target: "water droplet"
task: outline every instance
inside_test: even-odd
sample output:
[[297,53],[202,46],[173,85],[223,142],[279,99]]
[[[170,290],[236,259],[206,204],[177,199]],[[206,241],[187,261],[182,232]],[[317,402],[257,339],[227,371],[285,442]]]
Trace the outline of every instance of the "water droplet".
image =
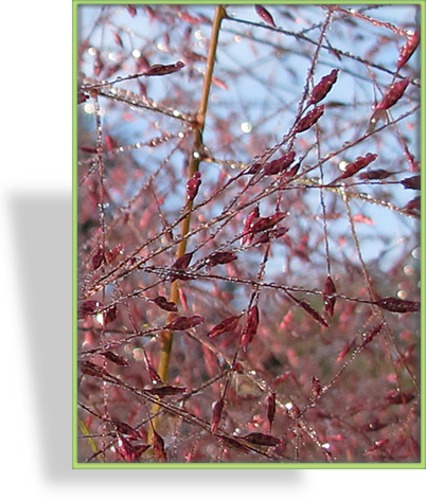
[[404,269],[404,274],[406,274],[407,276],[411,276],[414,274],[414,270],[413,267],[409,266],[405,266]]
[[118,54],[114,52],[109,52],[107,56],[108,60],[113,61],[111,62],[116,62],[118,59]]
[[95,315],[95,317],[96,321],[101,325],[105,324],[104,323],[104,316],[102,312],[100,312]]
[[343,172],[345,172],[346,169],[349,163],[347,161],[343,160],[339,162],[338,168]]
[[249,134],[252,130],[252,126],[250,122],[242,122],[240,126],[241,131],[244,133]]
[[144,357],[143,349],[138,347],[138,348],[133,349],[133,357],[135,360],[136,361],[141,361],[145,358]]
[[158,45],[157,46],[158,50],[163,51],[167,51],[167,46],[164,44],[160,42],[156,44]]
[[418,247],[414,249],[411,253],[412,257],[416,259],[419,259],[421,254],[420,253],[420,248]]
[[93,114],[94,110],[94,108],[93,104],[89,103],[85,103],[83,109],[85,113],[89,114]]

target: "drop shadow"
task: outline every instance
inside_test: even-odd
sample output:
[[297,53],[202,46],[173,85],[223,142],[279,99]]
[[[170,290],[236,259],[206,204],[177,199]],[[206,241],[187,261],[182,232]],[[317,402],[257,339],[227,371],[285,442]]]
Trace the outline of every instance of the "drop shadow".
[[72,469],[72,215],[71,192],[55,193],[11,193],[8,204],[12,218],[14,251],[19,260],[19,274],[17,278],[21,292],[22,309],[26,311],[25,320],[25,343],[27,350],[23,355],[28,367],[30,392],[34,399],[34,419],[38,433],[34,438],[40,453],[39,462],[46,481],[51,484],[71,486],[82,484],[94,488],[100,485],[122,488],[123,484],[140,485],[142,478],[145,486],[158,488],[158,479],[162,480],[162,488],[173,491],[177,488],[205,486],[206,482],[211,481],[232,491],[233,487],[263,488],[265,484],[277,488],[283,487],[292,489],[302,484],[303,471],[286,469],[179,469],[93,470]]
[[21,294],[20,300],[25,313],[25,343],[28,352],[23,353],[28,365],[30,392],[33,396],[34,410],[32,417],[35,421],[38,432],[34,439],[38,441],[37,446],[41,468],[49,480],[58,481],[70,479],[72,443],[71,439],[72,417],[71,378],[72,356],[72,292],[71,288],[72,272],[71,265],[72,261],[71,226],[72,216],[71,197],[69,193],[53,195],[49,193],[42,194],[12,193],[9,202],[10,212],[12,217],[14,253],[19,261],[19,273],[17,277]]

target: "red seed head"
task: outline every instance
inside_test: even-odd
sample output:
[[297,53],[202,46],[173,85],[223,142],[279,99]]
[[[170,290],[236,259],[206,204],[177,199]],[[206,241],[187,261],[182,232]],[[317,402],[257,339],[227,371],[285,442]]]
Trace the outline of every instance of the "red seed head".
[[161,397],[173,395],[181,394],[187,391],[188,390],[184,387],[172,386],[167,385],[163,385],[163,386],[156,387],[149,389],[145,389],[144,392],[149,394],[154,395]]
[[240,343],[244,351],[246,351],[248,346],[252,341],[257,331],[258,326],[259,322],[259,313],[258,308],[255,304],[255,306],[251,307],[248,313],[245,327],[244,327],[240,341]]
[[383,325],[383,323],[379,323],[372,328],[365,334],[363,342],[361,343],[361,347],[364,347],[373,340],[375,336],[379,333]]
[[271,392],[268,396],[267,403],[267,417],[269,425],[269,428],[271,428],[275,416],[276,408],[276,394],[275,392]]
[[411,35],[409,35],[406,44],[401,48],[397,62],[397,69],[398,71],[407,63],[411,56],[414,52],[419,44],[420,40],[420,33],[418,29]]
[[327,276],[324,286],[323,291],[323,299],[325,308],[325,312],[326,316],[332,318],[334,314],[334,310],[336,299],[335,295],[336,288],[332,279],[330,276]]
[[250,227],[251,233],[254,234],[258,232],[265,231],[272,228],[284,218],[287,216],[287,212],[278,212],[270,216],[264,217],[259,217],[254,219]]
[[316,104],[326,97],[326,96],[330,91],[337,79],[338,71],[336,68],[327,75],[323,77],[320,81],[313,89],[310,97],[307,104],[309,105]]
[[362,157],[359,157],[353,162],[347,165],[344,173],[333,180],[330,184],[331,185],[339,181],[350,177],[356,174],[361,170],[377,159],[378,155],[373,153],[369,153]]
[[156,64],[149,67],[147,71],[143,74],[146,76],[160,76],[170,74],[179,71],[186,65],[180,60],[175,63],[167,65]]
[[173,312],[177,312],[178,310],[177,305],[173,302],[168,301],[165,297],[161,296],[159,296],[151,300],[157,305],[157,306],[164,310]]
[[131,17],[135,17],[137,15],[137,11],[135,6],[131,4],[130,4],[126,6],[127,10]]
[[387,90],[382,100],[375,108],[375,112],[379,110],[384,110],[388,109],[394,105],[395,105],[398,100],[402,97],[406,89],[410,82],[410,79],[403,79],[391,85]]
[[267,9],[266,9],[261,5],[255,5],[255,10],[258,15],[268,24],[274,27],[276,27],[274,20],[272,16]]
[[118,311],[117,308],[117,306],[115,304],[107,308],[104,314],[104,319],[105,325],[107,325],[116,319]]
[[371,163],[377,159],[378,155],[376,154],[369,153],[362,157],[358,157],[355,161],[347,166],[344,173],[338,179],[344,179],[350,177],[354,175]]
[[237,258],[237,254],[236,256],[234,252],[216,252],[209,256],[207,260],[207,264],[212,267],[218,265],[223,264],[221,265],[226,264],[236,260]]
[[375,302],[376,305],[385,310],[393,312],[401,313],[416,312],[420,311],[420,303],[406,300],[399,299],[394,297],[384,298],[379,300]]
[[105,358],[116,364],[120,366],[129,366],[129,364],[128,360],[118,355],[111,351],[106,351],[101,354],[105,357]]
[[295,151],[291,151],[285,154],[279,158],[268,163],[264,165],[264,175],[274,175],[282,172],[286,170],[291,164],[294,160],[295,156]]
[[276,446],[280,444],[281,440],[271,435],[257,432],[254,432],[242,437],[242,438],[252,444],[260,445],[265,446]]
[[178,279],[185,280],[185,276],[184,273],[174,272],[177,271],[184,271],[189,265],[191,261],[193,254],[193,252],[189,252],[176,259],[172,266],[172,271],[173,269],[171,281],[175,281]]
[[212,409],[213,411],[211,425],[211,432],[214,433],[216,432],[221,418],[222,412],[224,405],[224,400],[223,395],[220,399],[213,403]]
[[154,453],[157,459],[162,462],[166,462],[167,460],[167,456],[165,451],[165,447],[163,438],[153,429],[152,442]]
[[376,170],[371,170],[367,172],[361,173],[359,176],[360,179],[374,180],[378,179],[379,180],[384,179],[394,174],[393,173],[393,172],[382,169],[374,169]]
[[213,328],[208,334],[207,336],[210,338],[215,338],[225,333],[234,331],[236,328],[238,324],[240,317],[241,316],[233,316],[224,320]]
[[199,188],[201,184],[201,175],[199,171],[196,171],[193,175],[187,182],[187,199],[191,201],[195,198],[198,192]]
[[317,122],[324,112],[325,106],[321,105],[314,108],[309,112],[297,123],[295,128],[294,133],[299,133],[309,129]]
[[170,323],[167,324],[165,328],[172,330],[185,330],[196,326],[204,322],[205,318],[197,315],[190,317],[179,317],[174,320]]
[[251,230],[252,222],[253,224],[254,219],[258,218],[260,214],[259,207],[255,206],[248,216],[245,222],[243,235],[242,242],[243,245],[247,243],[251,243],[251,242],[253,238],[253,234]]
[[83,318],[87,316],[93,315],[98,308],[102,305],[100,302],[93,300],[88,300],[83,302],[82,302],[79,307],[79,318]]
[[404,187],[406,189],[420,190],[421,186],[421,177],[419,176],[415,176],[407,178],[406,178],[400,181],[400,182]]
[[189,252],[180,257],[173,263],[172,268],[178,270],[183,270],[187,268],[192,258],[193,254],[193,252]]
[[105,261],[105,255],[103,247],[99,247],[97,251],[93,257],[92,258],[92,269],[95,270],[99,268]]

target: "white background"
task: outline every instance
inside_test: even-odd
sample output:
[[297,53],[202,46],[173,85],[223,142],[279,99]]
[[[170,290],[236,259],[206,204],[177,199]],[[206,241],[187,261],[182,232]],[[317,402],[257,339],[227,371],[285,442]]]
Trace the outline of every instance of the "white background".
[[43,494],[43,499],[94,498],[110,499],[139,497],[150,498],[205,498],[226,499],[236,497],[247,499],[274,498],[329,500],[337,499],[382,498],[387,500],[417,497],[424,489],[426,471],[406,470],[189,470],[71,470],[71,177],[72,159],[71,96],[72,0],[4,1],[1,11],[1,56],[0,61],[1,131],[0,226],[1,303],[0,401],[1,437],[1,485],[8,499],[36,497]]

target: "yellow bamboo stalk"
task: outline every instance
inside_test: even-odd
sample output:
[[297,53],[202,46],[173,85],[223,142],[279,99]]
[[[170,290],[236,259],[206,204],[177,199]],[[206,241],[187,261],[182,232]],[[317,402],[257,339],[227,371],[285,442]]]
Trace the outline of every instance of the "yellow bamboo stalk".
[[[201,97],[198,109],[196,123],[194,129],[193,153],[200,151],[203,145],[202,135],[204,130],[209,97],[216,55],[221,22],[226,16],[225,6],[219,5],[216,7],[208,56]],[[170,330],[164,330],[161,335],[161,351],[157,371],[163,382],[167,381],[173,342],[173,332]],[[176,253],[176,259],[185,254],[187,246],[187,237],[190,227],[193,204],[193,200],[188,200],[185,206],[186,215],[181,224],[181,231],[182,237]],[[198,171],[200,160],[199,156],[195,154],[191,154],[188,165],[188,180]],[[172,282],[170,293],[170,302],[179,303],[179,280]],[[158,405],[153,405],[152,412],[155,415],[159,409]],[[153,430],[155,429],[157,418],[153,418],[151,422]],[[170,313],[168,323],[172,320],[175,313]]]

